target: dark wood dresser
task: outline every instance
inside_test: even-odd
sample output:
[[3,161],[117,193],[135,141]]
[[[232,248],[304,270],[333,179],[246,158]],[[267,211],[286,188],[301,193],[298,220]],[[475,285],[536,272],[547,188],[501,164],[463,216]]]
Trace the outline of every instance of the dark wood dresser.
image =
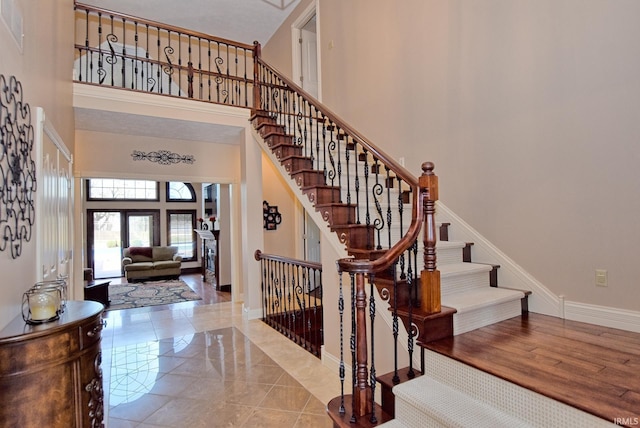
[[0,427],[103,427],[103,385],[101,363],[101,338],[103,305],[93,301],[69,301],[59,320],[39,325],[27,325],[20,315],[0,331]]

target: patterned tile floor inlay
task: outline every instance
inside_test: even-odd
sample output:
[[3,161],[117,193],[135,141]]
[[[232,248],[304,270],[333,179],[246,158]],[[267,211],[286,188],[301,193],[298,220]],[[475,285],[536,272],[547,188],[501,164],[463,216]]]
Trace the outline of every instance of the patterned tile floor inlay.
[[111,363],[105,392],[108,396],[108,427],[332,427],[324,405],[270,357],[233,326],[219,329],[114,347],[109,353]]

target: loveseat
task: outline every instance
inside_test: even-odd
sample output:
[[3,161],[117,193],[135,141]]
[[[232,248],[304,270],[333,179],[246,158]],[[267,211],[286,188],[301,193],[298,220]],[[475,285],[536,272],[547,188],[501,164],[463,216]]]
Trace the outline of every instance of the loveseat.
[[130,247],[124,249],[122,263],[127,280],[133,280],[145,278],[172,277],[178,278],[181,272],[181,267],[182,257],[177,254],[179,248],[172,246],[154,246],[152,247]]

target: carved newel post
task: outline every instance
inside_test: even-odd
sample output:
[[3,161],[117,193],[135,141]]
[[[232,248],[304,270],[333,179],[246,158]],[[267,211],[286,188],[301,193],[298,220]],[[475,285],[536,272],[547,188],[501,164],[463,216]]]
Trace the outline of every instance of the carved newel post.
[[423,240],[424,248],[424,268],[421,272],[421,284],[422,298],[421,309],[429,313],[437,313],[441,311],[441,302],[440,273],[437,269],[436,262],[436,236],[435,213],[435,203],[438,199],[438,177],[433,173],[434,165],[432,162],[426,162],[422,164],[422,174],[419,179],[419,185],[421,190],[424,216],[424,236]]

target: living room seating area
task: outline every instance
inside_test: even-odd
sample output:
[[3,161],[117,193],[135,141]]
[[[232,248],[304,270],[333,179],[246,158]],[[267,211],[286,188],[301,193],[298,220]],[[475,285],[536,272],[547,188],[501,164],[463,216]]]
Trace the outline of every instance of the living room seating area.
[[174,246],[154,246],[150,247],[131,247],[124,249],[122,263],[127,280],[132,281],[150,278],[169,277],[179,278],[181,271],[182,257],[177,254],[178,248]]

